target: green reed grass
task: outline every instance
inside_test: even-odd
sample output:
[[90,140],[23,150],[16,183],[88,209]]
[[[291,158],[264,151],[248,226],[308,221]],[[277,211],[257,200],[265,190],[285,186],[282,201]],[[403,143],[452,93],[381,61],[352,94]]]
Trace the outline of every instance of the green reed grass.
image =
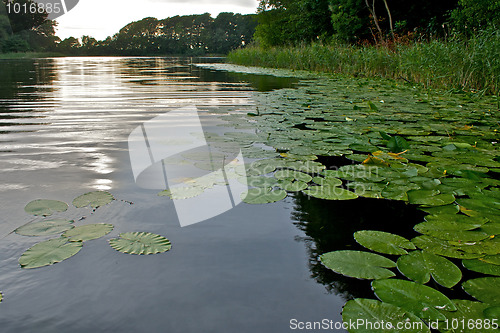
[[428,88],[453,89],[478,92],[488,94],[498,94],[500,90],[500,30],[491,29],[483,32],[466,41],[460,40],[444,41],[416,42],[412,44],[396,44],[391,47],[377,46],[367,46],[329,45],[315,44],[304,46],[280,47],[265,49],[253,46],[237,50],[229,54],[228,60],[236,64],[277,68],[358,75],[377,76],[404,80],[417,84],[421,84]]

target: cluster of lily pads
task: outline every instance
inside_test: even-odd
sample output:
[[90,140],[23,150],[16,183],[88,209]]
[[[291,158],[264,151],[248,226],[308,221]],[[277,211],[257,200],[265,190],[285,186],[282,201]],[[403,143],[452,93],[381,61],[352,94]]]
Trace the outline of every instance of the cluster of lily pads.
[[[41,242],[26,250],[19,259],[19,263],[22,268],[29,269],[51,265],[67,259],[78,253],[82,248],[84,242],[100,238],[110,233],[114,228],[113,224],[99,223],[74,226],[74,220],[60,219],[46,219],[56,213],[65,212],[69,207],[67,203],[55,200],[38,199],[27,204],[25,210],[28,214],[44,217],[42,221],[27,224],[16,229],[15,233],[20,235],[33,237],[38,236],[60,235],[60,237]],[[152,254],[166,252],[171,248],[170,241],[163,236],[142,232],[129,232],[120,234],[118,238],[109,240],[110,246],[120,252],[131,254]],[[74,199],[72,203],[76,208],[90,207],[95,210],[116,200],[111,193],[103,191],[97,191],[84,194]]]
[[[242,197],[245,202],[255,204],[274,202],[300,191],[312,197],[328,200],[351,200],[360,197],[399,200],[416,205],[429,215],[413,229],[420,234],[410,241],[400,236],[373,230],[358,231],[354,236],[358,243],[373,251],[399,257],[391,259],[372,252],[344,250],[323,254],[320,259],[325,266],[340,274],[361,279],[373,279],[372,288],[379,300],[357,299],[347,302],[342,313],[345,321],[363,318],[372,321],[425,321],[428,325],[435,320],[440,321],[440,331],[488,331],[494,327],[454,329],[441,325],[446,319],[475,320],[485,322],[500,318],[500,177],[498,100],[496,96],[482,97],[471,95],[438,94],[390,81],[348,78],[303,79],[297,89],[286,89],[256,94],[257,111],[245,114],[236,112],[220,117],[228,122],[227,126],[249,131],[238,135],[213,136],[215,142],[234,142],[243,147],[243,156],[259,160],[246,165],[247,178],[244,182],[251,188]],[[462,280],[464,270],[472,271],[478,276],[462,283],[463,290],[477,300],[450,300],[444,293]],[[343,165],[327,165],[333,159],[345,161]],[[391,269],[396,268],[406,279],[395,278],[396,274]],[[430,281],[431,276],[440,287]],[[462,268],[456,265],[462,259]]]

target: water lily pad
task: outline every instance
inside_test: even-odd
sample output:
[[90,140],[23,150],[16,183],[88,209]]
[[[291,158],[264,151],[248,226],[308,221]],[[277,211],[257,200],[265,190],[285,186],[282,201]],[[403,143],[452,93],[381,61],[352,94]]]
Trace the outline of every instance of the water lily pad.
[[57,239],[53,239],[42,242],[35,245],[23,253],[19,260],[20,267],[28,269],[41,267],[51,265],[60,262],[73,256],[81,250],[82,246],[82,242],[69,242],[64,238],[59,238]]
[[[408,332],[423,333],[430,332],[430,329],[417,317],[401,308],[391,304],[378,301],[377,300],[356,298],[356,299],[348,301],[345,305],[342,312],[343,323],[356,322],[361,319],[366,325],[354,325],[354,327],[349,329],[349,332],[358,333],[372,333],[374,325],[379,324],[382,322],[391,323],[394,328],[389,331],[392,332]],[[400,323],[407,323],[409,328],[398,330],[396,329]]]
[[420,223],[415,226],[414,230],[420,233],[444,240],[459,241],[467,242],[472,241],[480,241],[489,238],[489,234],[478,230],[472,231],[482,226],[479,224],[467,223],[432,220],[434,221]]
[[350,191],[344,189],[340,187],[327,185],[325,186],[311,186],[306,190],[302,191],[307,195],[321,199],[332,200],[349,200],[356,199],[358,196],[354,193]]
[[271,203],[283,200],[287,195],[286,191],[281,189],[273,190],[269,188],[253,188],[241,194],[241,197],[244,202],[250,204],[260,204]]
[[160,235],[144,232],[128,232],[126,233],[121,233],[118,238],[110,239],[109,243],[112,248],[120,252],[130,254],[145,255],[162,253],[171,250],[171,244],[168,239]]
[[447,320],[438,324],[440,332],[479,333],[484,332],[482,325],[476,325],[479,321],[483,325],[485,319],[483,312],[488,305],[483,303],[466,300],[452,300],[457,307],[457,311],[440,311],[446,316]]
[[326,253],[320,256],[320,259],[323,264],[330,269],[340,274],[351,277],[362,279],[383,279],[395,276],[395,274],[386,268],[391,268],[397,266],[394,262],[380,255],[368,252],[345,250]]
[[424,251],[414,251],[409,254],[401,256],[397,261],[397,266],[401,273],[410,279],[420,284],[424,284],[430,281],[431,275],[435,281],[441,285],[450,288],[456,285],[461,280],[462,276],[461,270],[454,264],[450,261],[440,256]]
[[437,310],[456,311],[457,309],[450,299],[438,291],[430,287],[423,285],[414,282],[396,279],[386,279],[384,280],[376,280],[372,282],[372,288],[377,296],[381,301],[395,305],[402,308],[424,320],[444,320],[447,318]]
[[314,183],[322,186],[340,186],[344,183],[340,179],[332,177],[328,177],[324,178],[324,177],[317,176],[312,179],[312,180]]
[[496,265],[500,265],[500,254],[496,255],[485,256],[481,258],[484,262]]
[[450,204],[450,205],[439,206],[435,207],[421,207],[420,209],[432,215],[445,214],[457,214],[460,210],[458,205],[454,204]]
[[56,212],[64,212],[68,209],[68,205],[65,203],[60,201],[52,200],[39,199],[29,202],[25,207],[25,211],[29,214],[37,216],[49,216]]
[[293,170],[278,170],[274,175],[275,178],[279,180],[296,180],[301,181],[307,183],[311,181],[313,177],[305,173]]
[[249,176],[247,177],[242,177],[238,178],[238,181],[242,183],[251,187],[261,187],[265,188],[277,186],[278,182],[275,178],[271,177],[261,176]]
[[463,260],[463,266],[469,270],[485,274],[491,275],[500,276],[500,266],[483,261],[483,257],[478,259],[467,260]]
[[371,250],[387,254],[401,255],[409,253],[404,249],[416,249],[415,245],[403,237],[389,233],[385,232],[368,230],[358,231],[359,232],[354,233],[354,237],[357,242],[361,245]]
[[436,194],[437,190],[415,190],[407,192],[408,198],[410,203],[424,206],[428,207],[441,206],[447,205],[455,202],[455,198],[452,193]]
[[282,189],[289,192],[298,192],[303,190],[307,188],[308,186],[305,182],[299,181],[290,181],[284,180],[280,182],[279,181],[278,186]]
[[110,224],[105,224],[101,223],[99,224],[92,224],[79,226],[75,228],[64,233],[62,236],[67,238],[71,241],[87,241],[97,239],[109,233],[113,230],[114,226]]
[[59,234],[68,230],[74,227],[72,224],[75,221],[71,221],[62,219],[55,219],[53,220],[48,220],[40,222],[28,224],[16,229],[14,233],[25,236],[43,236]]
[[466,281],[462,284],[463,288],[467,293],[480,301],[484,302],[484,303],[497,306],[500,305],[500,278],[496,277],[485,277],[483,278],[479,278]]
[[90,192],[82,195],[78,197],[73,200],[73,205],[78,208],[86,207],[90,205],[93,209],[106,205],[115,200],[113,196],[109,192],[103,191],[96,191],[94,192]]
[[469,245],[465,243],[460,246],[456,246],[445,240],[441,240],[433,237],[427,236],[418,236],[411,241],[419,248],[430,252],[439,255],[452,258],[465,259],[475,259],[485,255],[479,251],[474,252],[466,248],[476,245],[475,244]]
[[500,306],[495,306],[487,308],[483,311],[483,313],[486,318],[499,320],[500,316]]

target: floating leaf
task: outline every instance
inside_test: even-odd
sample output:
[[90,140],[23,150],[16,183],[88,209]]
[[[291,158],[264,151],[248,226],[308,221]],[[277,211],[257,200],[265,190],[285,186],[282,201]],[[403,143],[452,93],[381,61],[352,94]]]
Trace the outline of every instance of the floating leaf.
[[334,186],[332,187],[340,186],[343,184],[342,180],[338,179],[339,178],[328,177],[324,178],[319,176],[312,178],[312,181],[316,184],[323,186]]
[[456,285],[461,280],[462,276],[461,270],[454,264],[450,261],[437,255],[424,251],[414,251],[409,254],[401,256],[397,261],[397,267],[405,276],[414,281],[421,284],[424,284],[430,281],[431,274],[436,282],[443,286],[450,288]]
[[247,185],[251,187],[260,187],[264,188],[273,187],[278,185],[278,181],[275,178],[263,176],[249,176],[247,177],[242,177],[238,179],[241,183]]
[[449,241],[441,240],[433,237],[427,236],[418,236],[411,241],[419,248],[430,252],[439,255],[452,258],[465,259],[474,259],[483,256],[483,253],[474,253],[466,250],[467,246],[468,247],[474,246],[472,245],[463,244],[462,246],[456,246],[452,245]]
[[55,219],[53,220],[48,220],[40,222],[28,224],[16,229],[14,233],[25,236],[42,236],[53,235],[61,233],[70,229],[74,227],[71,223],[75,222],[62,219]]
[[486,304],[467,300],[452,300],[457,307],[457,311],[440,311],[446,316],[447,320],[438,324],[438,326],[441,332],[459,332],[464,333],[468,332],[473,333],[479,333],[483,332],[482,325],[476,325],[477,321],[483,324],[485,319],[483,312],[487,306]]
[[109,233],[113,230],[114,226],[110,224],[105,224],[101,223],[99,224],[92,224],[80,226],[77,227],[64,233],[62,236],[67,238],[71,241],[87,241],[97,239]]
[[410,146],[406,140],[402,137],[398,136],[393,136],[395,137],[390,138],[387,144],[387,148],[393,153],[400,153],[410,148]]
[[484,310],[483,313],[486,318],[493,319],[497,319],[497,321],[500,317],[500,306],[493,306],[495,307],[490,307]]
[[115,200],[113,196],[108,192],[102,191],[96,191],[94,192],[90,192],[82,195],[74,199],[73,204],[75,207],[80,208],[85,207],[90,205],[93,209],[106,205]]
[[82,246],[82,242],[67,242],[67,239],[61,238],[53,239],[42,242],[35,245],[29,249],[20,257],[19,262],[22,268],[26,268],[28,269],[41,267],[51,265],[60,262],[73,256],[81,250]]
[[26,205],[25,210],[28,214],[39,216],[49,216],[56,212],[63,212],[68,209],[68,205],[65,203],[60,201],[52,200],[39,199],[30,202]]
[[496,255],[494,255],[486,256],[481,258],[484,262],[496,265],[500,265],[500,254]]
[[155,234],[143,232],[128,232],[126,233],[121,233],[118,238],[109,240],[109,243],[112,248],[120,252],[124,253],[140,255],[145,255],[161,253],[171,250],[171,244],[169,240],[162,236]]
[[459,241],[467,242],[472,241],[480,241],[489,238],[489,234],[481,231],[469,231],[472,229],[476,229],[482,226],[479,224],[473,224],[456,222],[440,221],[431,221],[418,224],[414,227],[415,231],[444,240]]
[[293,170],[278,170],[274,175],[275,178],[279,180],[296,180],[301,181],[307,183],[311,181],[313,177],[305,173]]
[[377,254],[367,252],[346,250],[325,253],[319,257],[323,265],[340,274],[356,278],[365,279],[383,279],[395,276],[395,274],[386,268],[391,268],[397,266],[394,262],[384,257]]
[[305,182],[299,181],[287,181],[285,180],[280,182],[279,181],[278,186],[281,188],[286,191],[293,192],[298,192],[303,190],[307,188],[308,186]]
[[469,280],[463,283],[463,289],[470,295],[482,302],[492,305],[500,305],[500,278],[496,277],[483,277],[485,278],[480,278]]
[[[342,312],[342,316],[344,323],[363,321],[364,325],[354,325],[354,327],[349,329],[349,332],[358,333],[372,333],[374,325],[380,325],[381,322],[392,324],[393,329],[387,332],[401,332],[430,333],[430,329],[416,316],[394,305],[370,299],[362,299],[358,298],[353,300],[348,301],[345,305]],[[408,327],[400,330],[395,329],[404,322]]]
[[286,191],[281,189],[273,190],[269,188],[253,188],[241,194],[241,197],[243,201],[249,204],[260,204],[271,203],[283,200],[287,195]]
[[485,274],[491,275],[500,276],[500,266],[483,261],[483,257],[478,259],[468,260],[463,260],[463,266],[469,270]]
[[311,186],[306,190],[302,191],[307,195],[321,199],[334,200],[350,200],[355,199],[359,196],[352,192],[339,187],[327,185],[325,186]]
[[448,311],[456,311],[456,306],[445,295],[434,289],[414,282],[396,279],[387,279],[385,280],[377,280],[372,282],[372,288],[379,299],[383,301],[400,307],[412,313],[423,320],[444,320],[447,318],[437,310],[442,309]]
[[440,192],[436,190],[415,190],[407,192],[409,202],[412,204],[422,205],[427,207],[442,206],[450,204],[454,202],[455,198],[452,194],[448,193],[442,194],[435,194]]
[[354,237],[357,242],[361,245],[371,250],[387,254],[401,255],[409,253],[404,249],[416,249],[415,245],[403,237],[389,233],[385,232],[368,230],[358,231],[359,232],[354,233]]

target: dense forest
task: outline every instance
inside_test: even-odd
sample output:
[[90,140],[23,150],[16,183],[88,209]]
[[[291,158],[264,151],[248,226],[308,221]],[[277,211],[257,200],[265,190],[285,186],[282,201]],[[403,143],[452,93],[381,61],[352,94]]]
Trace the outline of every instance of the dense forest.
[[404,41],[421,38],[443,38],[459,34],[463,36],[470,36],[490,26],[500,27],[500,0],[409,0],[405,1],[389,0],[261,0],[258,9],[258,27],[255,37],[262,46],[291,45],[306,42],[318,41],[329,42],[336,41],[352,43],[378,43]]
[[245,15],[229,13],[220,13],[215,19],[207,13],[199,15],[177,16],[160,20],[150,17],[128,24],[113,36],[100,41],[90,36],[71,37],[61,41],[55,34],[56,22],[47,19],[47,13],[8,13],[5,4],[12,3],[27,4],[28,8],[35,1],[31,0],[2,0],[0,7],[0,52],[22,52],[31,51],[54,52],[69,55],[134,55],[138,56],[147,55],[189,55],[226,54],[230,51],[250,43],[255,31],[257,23],[254,15]]

